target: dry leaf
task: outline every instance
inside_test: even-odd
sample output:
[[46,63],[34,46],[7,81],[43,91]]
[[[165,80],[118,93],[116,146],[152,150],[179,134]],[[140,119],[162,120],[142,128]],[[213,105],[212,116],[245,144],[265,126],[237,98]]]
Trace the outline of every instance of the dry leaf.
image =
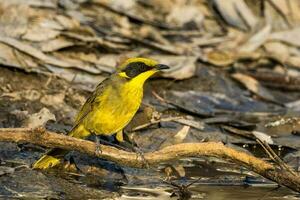
[[134,0],[125,0],[127,1],[119,0],[112,0],[108,1],[108,2],[112,8],[116,9],[117,10],[126,11],[130,10],[129,11],[135,7],[136,3],[136,1]]
[[69,47],[74,45],[74,43],[70,41],[60,37],[58,38],[56,38],[52,40],[49,40],[40,44],[40,47],[43,52],[50,52],[59,50],[64,48]]
[[244,44],[238,49],[239,52],[246,53],[252,52],[254,51],[262,45],[263,45],[265,41],[267,41],[268,38],[271,32],[271,27],[269,24],[267,25],[255,34]]
[[170,138],[164,142],[160,145],[160,149],[170,145],[178,144],[184,141],[184,140],[188,134],[190,129],[190,126],[186,126],[186,125],[182,127],[174,136],[175,137]]
[[178,133],[174,136],[175,142],[174,140],[175,144],[177,144],[183,141],[186,137],[190,129],[190,126],[183,126],[181,130],[177,132]]
[[285,61],[290,57],[289,49],[285,44],[278,42],[268,42],[264,44],[265,49],[270,55],[275,57],[279,60],[284,62]]
[[56,120],[55,115],[50,112],[47,108],[43,108],[37,113],[35,113],[29,116],[28,119],[27,118],[23,124],[23,127],[30,128],[37,128],[42,126],[43,127],[47,122],[51,120],[55,121]]
[[256,131],[254,131],[252,132],[254,136],[263,142],[265,142],[269,144],[274,144],[274,142],[271,137],[271,136],[268,135],[264,133]]
[[294,46],[300,47],[300,28],[298,27],[290,30],[278,32],[272,33],[269,38],[269,40],[274,40],[284,42]]
[[232,77],[241,83],[249,90],[253,93],[260,97],[260,98],[273,102],[277,102],[273,95],[264,87],[255,79],[247,75],[246,75],[239,73],[234,73],[236,74],[232,74]]
[[189,56],[150,56],[155,59],[160,63],[166,64],[167,65],[171,68],[160,75],[164,76],[162,77],[173,78],[177,80],[181,80],[185,79],[190,78],[195,75],[197,57]]
[[22,68],[22,64],[21,63],[16,57],[15,51],[14,48],[11,47],[5,44],[1,43],[0,44],[0,63],[7,66],[13,66],[18,68]]
[[166,17],[167,24],[168,23],[174,25],[172,26],[182,27],[187,24],[192,22],[195,23],[198,28],[200,28],[202,23],[204,19],[204,17],[200,10],[201,9],[199,9],[193,5],[184,5],[174,4],[176,5],[172,7],[171,11]]
[[59,15],[55,16],[55,18],[57,21],[63,28],[64,29],[70,30],[75,29],[79,27],[80,27],[80,22],[73,18],[68,17],[63,15]]
[[72,67],[73,65],[69,63],[61,61],[45,54],[39,50],[25,43],[15,39],[9,37],[1,36],[0,37],[0,42],[4,43],[19,50],[19,51],[23,52],[40,60],[48,64],[52,64],[57,66],[66,67]]
[[208,53],[207,53],[206,57],[206,61],[212,64],[217,66],[221,66],[223,67],[227,66],[231,64],[235,61],[235,54],[234,56],[233,52],[227,51],[214,50],[216,51],[212,51]]
[[47,29],[43,27],[36,27],[32,28],[28,28],[28,29],[24,35],[22,35],[22,39],[27,40],[29,40],[35,42],[47,41],[48,40],[53,39],[60,35],[60,32],[56,30],[51,29]]
[[256,17],[248,7],[243,0],[225,0],[227,1],[221,0],[213,0],[214,5],[215,4],[216,8],[228,24],[241,29],[244,30],[248,30],[249,28],[253,29],[256,25],[258,21]]
[[57,67],[56,66],[46,65],[45,67],[51,72],[57,76],[62,78],[68,81],[75,83],[81,83],[76,87],[80,87],[82,89],[90,91],[93,91],[94,87],[105,79],[106,79],[106,76],[97,74],[91,74],[84,71],[79,71],[74,69]]
[[7,1],[0,3],[0,35],[4,35],[12,37],[19,37],[25,33],[27,29],[28,23],[28,19],[29,7],[23,4],[19,5],[20,4],[11,4]]

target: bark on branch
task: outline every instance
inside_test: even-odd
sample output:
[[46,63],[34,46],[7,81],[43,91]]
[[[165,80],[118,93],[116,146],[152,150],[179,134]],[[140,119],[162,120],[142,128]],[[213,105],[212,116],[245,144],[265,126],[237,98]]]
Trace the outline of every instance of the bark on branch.
[[[166,147],[160,150],[144,154],[145,158],[151,166],[164,162],[175,160],[186,157],[193,157],[206,156],[222,158],[242,165],[266,178],[276,182],[280,185],[283,185],[295,191],[300,192],[300,178],[293,175],[290,172],[278,169],[271,164],[255,157],[242,152],[237,151],[231,148],[225,146],[221,143],[209,142],[204,143],[186,143],[178,144]],[[142,159],[137,157],[135,153],[124,151],[111,146],[101,145],[102,154],[96,154],[96,146],[93,142],[75,138],[40,129],[36,129],[34,130],[26,128],[0,128],[0,141],[24,143],[24,142],[52,148],[56,147],[64,149],[77,151],[109,160],[117,163],[120,165],[137,168],[141,168],[145,167]]]

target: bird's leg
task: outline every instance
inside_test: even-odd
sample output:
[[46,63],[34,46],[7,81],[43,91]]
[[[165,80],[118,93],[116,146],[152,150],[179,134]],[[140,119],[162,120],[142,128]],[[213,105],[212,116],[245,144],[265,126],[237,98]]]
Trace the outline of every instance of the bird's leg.
[[99,136],[100,134],[97,135],[96,133],[91,133],[93,134],[95,138],[96,148],[96,153],[100,154],[102,153],[101,144],[106,145],[113,146],[117,148],[119,148],[123,150],[127,150],[125,148],[117,144],[111,143],[113,142],[107,141],[108,140],[101,138],[100,140]]
[[[128,136],[127,134],[123,135],[123,131],[119,131],[116,136],[116,139],[126,147],[137,154],[137,160],[140,157],[147,168],[149,168],[149,164],[147,160],[145,159],[144,154],[144,153],[134,140],[131,140]],[[119,140],[121,137],[122,141]]]
[[98,155],[102,154],[102,151],[99,137],[94,133],[93,134],[95,137],[95,141],[96,145],[95,154]]
[[144,153],[140,147],[134,142],[136,145],[137,146],[133,146],[133,150],[137,155],[137,160],[139,156],[141,158],[143,163],[146,167],[147,168],[149,168],[149,164],[144,155]]

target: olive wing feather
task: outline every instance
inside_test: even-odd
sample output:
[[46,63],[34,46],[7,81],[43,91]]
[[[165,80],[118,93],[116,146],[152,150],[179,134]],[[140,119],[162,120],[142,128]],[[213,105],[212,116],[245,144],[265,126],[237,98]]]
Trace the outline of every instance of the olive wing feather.
[[94,106],[96,106],[100,103],[99,100],[101,98],[96,98],[100,96],[102,96],[101,95],[108,84],[109,86],[109,79],[106,79],[99,84],[98,85],[94,91],[91,95],[86,101],[77,115],[75,122],[75,123],[74,127],[78,126],[88,114],[92,111]]

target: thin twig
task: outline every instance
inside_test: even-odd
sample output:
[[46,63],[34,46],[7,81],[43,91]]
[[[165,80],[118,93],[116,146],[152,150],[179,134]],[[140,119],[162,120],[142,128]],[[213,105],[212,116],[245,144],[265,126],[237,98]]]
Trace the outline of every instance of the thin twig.
[[268,150],[272,155],[274,157],[278,164],[279,165],[281,166],[292,174],[296,176],[299,176],[296,172],[281,159],[273,150],[265,141],[264,144]]
[[300,176],[292,169],[277,155],[269,145],[268,143],[264,142],[259,139],[256,139],[256,140],[262,147],[269,156],[274,162],[278,164],[279,167],[288,171],[293,175],[296,176]]

